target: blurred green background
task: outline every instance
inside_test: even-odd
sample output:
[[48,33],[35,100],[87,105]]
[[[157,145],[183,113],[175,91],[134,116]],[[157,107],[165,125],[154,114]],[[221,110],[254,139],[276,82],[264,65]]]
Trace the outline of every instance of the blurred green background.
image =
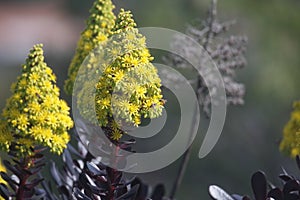
[[[249,36],[249,42],[247,56],[248,64],[246,68],[239,71],[238,80],[246,85],[245,106],[229,107],[225,126],[221,138],[212,152],[204,159],[198,159],[197,152],[202,140],[194,141],[192,156],[182,186],[178,192],[177,199],[209,199],[207,189],[210,184],[220,185],[230,193],[250,194],[250,180],[252,173],[258,170],[263,170],[271,181],[276,184],[280,184],[277,177],[282,167],[291,172],[296,172],[296,163],[291,159],[286,157],[279,152],[278,148],[284,124],[288,121],[293,101],[300,98],[298,86],[300,82],[300,0],[267,0],[263,1],[255,0],[225,0],[218,3],[219,19],[224,20],[237,19],[237,24],[231,31],[232,35],[239,34]],[[47,63],[53,68],[58,78],[58,83],[61,88],[66,77],[67,69],[81,31],[84,27],[84,21],[88,15],[88,11],[93,1],[89,0],[38,0],[34,1],[24,0],[15,0],[5,1],[1,0],[0,5],[0,107],[3,108],[6,99],[10,94],[9,89],[11,84],[20,73],[21,66],[24,62],[29,49],[36,43],[44,43]],[[121,7],[132,10],[139,27],[163,27],[183,31],[188,23],[198,18],[204,19],[210,4],[210,0],[113,0],[117,7],[116,12]],[[163,182],[170,188],[177,172],[179,161],[172,165],[157,172],[142,175],[147,183],[153,184]],[[62,97],[69,100],[63,92]]]

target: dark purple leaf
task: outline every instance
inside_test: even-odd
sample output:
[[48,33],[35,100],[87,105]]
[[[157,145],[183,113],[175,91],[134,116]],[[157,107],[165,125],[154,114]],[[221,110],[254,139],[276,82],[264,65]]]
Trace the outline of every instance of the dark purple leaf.
[[280,174],[279,177],[281,179],[285,182],[287,182],[293,179],[292,177],[286,174]]
[[10,194],[7,187],[5,185],[1,184],[0,185],[0,194],[3,198],[4,196],[4,199],[9,199],[10,195]]
[[134,186],[134,187],[130,189],[130,191],[123,195],[117,198],[116,200],[135,200],[135,198],[137,194],[139,186],[137,185]]
[[0,172],[1,176],[3,179],[4,180],[6,181],[13,190],[16,190],[16,185],[18,185],[18,183],[10,178],[5,172]]
[[72,196],[72,195],[69,189],[64,185],[61,186],[57,189],[59,190],[61,194],[63,194],[69,198],[73,197]]
[[31,182],[26,184],[25,187],[30,190],[35,188],[35,186],[36,186],[44,180],[45,179],[41,178],[43,179],[37,178],[31,181]]
[[299,182],[295,180],[291,180],[289,181],[285,184],[283,190],[284,195],[285,199],[287,195],[288,196],[291,192],[295,192],[295,191],[299,192],[300,189]]
[[300,169],[300,158],[298,154],[296,157],[296,161],[299,171]]
[[251,183],[254,195],[256,200],[265,200],[267,196],[267,181],[264,173],[260,171],[259,171],[255,173],[254,173],[251,180]]
[[97,167],[96,168],[95,164],[88,162],[87,165],[87,167],[92,176],[100,176],[105,175],[105,172],[104,172]]
[[151,197],[152,199],[153,200],[162,200],[165,194],[165,188],[163,184],[158,184],[154,189],[154,190]]
[[244,196],[242,200],[251,200],[250,197],[246,196]]
[[268,194],[268,197],[271,197],[275,199],[276,200],[283,200],[283,195],[282,191],[278,188],[273,188],[275,189],[270,190]]
[[80,200],[93,200],[90,198],[79,190],[80,189],[76,188],[74,190],[74,194],[77,199]]
[[12,166],[10,162],[6,160],[3,160],[3,163],[6,168],[7,169],[13,173],[15,175],[20,178],[20,177],[22,174],[22,172],[14,166]]

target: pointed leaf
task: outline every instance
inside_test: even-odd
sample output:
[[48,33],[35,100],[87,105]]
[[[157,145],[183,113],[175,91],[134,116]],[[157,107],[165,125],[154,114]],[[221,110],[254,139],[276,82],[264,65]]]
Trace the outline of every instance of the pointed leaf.
[[252,187],[254,195],[256,200],[265,200],[267,196],[267,181],[264,173],[260,171],[257,171],[259,172],[254,173],[251,180]]
[[152,196],[151,195],[152,200],[159,200],[163,199],[164,196],[166,192],[166,190],[163,184],[158,184],[154,189]]
[[4,197],[4,199],[9,199],[10,195],[9,191],[8,191],[7,187],[2,184],[0,184],[0,196]]
[[294,180],[292,180],[288,181],[284,186],[283,191],[285,197],[292,192],[299,192],[300,190],[300,186],[298,181]]
[[62,181],[60,177],[61,177],[58,171],[54,162],[52,160],[50,168],[50,172],[53,178],[58,186],[62,185]]
[[209,193],[212,198],[216,200],[235,200],[232,197],[221,188],[220,187],[215,185],[211,185],[210,187],[209,185]]
[[268,197],[271,197],[275,199],[276,200],[284,200],[282,191],[278,188],[273,188],[275,189],[270,190],[268,194]]
[[130,191],[123,195],[117,198],[116,200],[135,200],[138,190],[139,186],[138,185],[134,186],[134,187],[130,189]]
[[79,190],[80,189],[76,188],[74,190],[74,194],[77,199],[80,200],[93,200],[90,198]]

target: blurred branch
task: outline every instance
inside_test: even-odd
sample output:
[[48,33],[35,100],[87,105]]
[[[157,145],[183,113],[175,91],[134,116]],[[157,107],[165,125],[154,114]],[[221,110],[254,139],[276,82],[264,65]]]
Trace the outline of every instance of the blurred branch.
[[[192,147],[192,145],[190,145],[184,154],[179,167],[179,171],[178,172],[173,186],[170,195],[170,199],[173,200],[175,196],[177,191],[181,184],[185,174],[188,163],[190,158]],[[203,46],[205,50],[207,50],[214,33],[213,32],[213,26],[215,22],[217,14],[217,0],[212,0],[211,4],[211,8],[210,8],[208,20],[209,26],[204,29],[203,28],[203,32],[207,32],[206,39],[206,41]],[[193,134],[197,131],[197,127],[196,123],[198,118],[200,117],[197,112],[196,108],[193,115],[192,125],[190,133],[190,139],[192,138]],[[200,94],[198,90],[201,86],[201,77],[202,76],[198,75],[197,80],[197,86],[196,91],[197,89],[197,99],[198,101],[196,103],[197,105],[200,99]]]

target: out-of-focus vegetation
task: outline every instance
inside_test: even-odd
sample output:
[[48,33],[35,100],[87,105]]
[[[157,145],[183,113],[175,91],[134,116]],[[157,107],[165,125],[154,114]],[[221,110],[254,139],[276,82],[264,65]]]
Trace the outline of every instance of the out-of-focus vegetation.
[[[283,166],[288,170],[295,170],[294,161],[281,155],[278,149],[284,125],[288,120],[292,107],[292,102],[300,98],[299,90],[300,60],[299,54],[300,50],[300,22],[300,2],[296,0],[268,0],[264,1],[252,0],[229,0],[218,2],[219,16],[223,20],[234,18],[238,21],[232,32],[236,34],[245,34],[249,37],[247,57],[248,66],[239,72],[238,79],[245,84],[246,88],[245,106],[241,107],[229,107],[226,123],[222,136],[214,150],[205,158],[200,161],[197,157],[197,152],[201,143],[200,138],[194,144],[194,152],[181,188],[176,199],[209,199],[207,189],[210,184],[217,183],[230,191],[234,191],[238,193],[249,193],[249,178],[251,174],[259,169],[267,172],[271,182],[277,183],[277,175]],[[209,6],[210,0],[154,0],[150,1],[136,0],[114,0],[117,10],[121,7],[131,9],[139,26],[158,26],[184,31],[186,23],[193,22],[195,18],[203,19]],[[21,60],[12,53],[6,53],[6,46],[0,45],[1,57],[0,62],[0,104],[2,109],[9,94],[9,86],[20,72],[20,64],[15,60]],[[78,32],[74,32],[73,36],[79,38],[80,33],[93,1],[67,0],[62,2],[59,6],[67,16],[71,17],[78,28]],[[68,67],[76,45],[76,39],[71,49],[58,54],[46,46],[47,62],[54,68],[54,72],[58,75],[58,82],[61,87],[66,76]],[[143,175],[149,183],[165,182],[170,187],[177,169],[178,162],[173,165],[154,173]],[[18,33],[5,36],[0,41],[8,40],[15,48],[15,52],[22,52],[24,57],[32,44],[17,47],[14,37],[18,37]],[[10,1],[14,6],[9,7],[21,9],[28,4],[34,6],[36,2],[41,5],[43,1],[30,1]],[[9,28],[0,23],[0,33]],[[9,3],[0,1],[0,9]],[[30,27],[26,21],[21,21],[20,24],[26,24]],[[43,0],[46,3],[58,1]],[[48,31],[57,31],[54,29],[49,29]],[[36,43],[45,41],[34,41]],[[4,63],[2,57],[6,58]]]

